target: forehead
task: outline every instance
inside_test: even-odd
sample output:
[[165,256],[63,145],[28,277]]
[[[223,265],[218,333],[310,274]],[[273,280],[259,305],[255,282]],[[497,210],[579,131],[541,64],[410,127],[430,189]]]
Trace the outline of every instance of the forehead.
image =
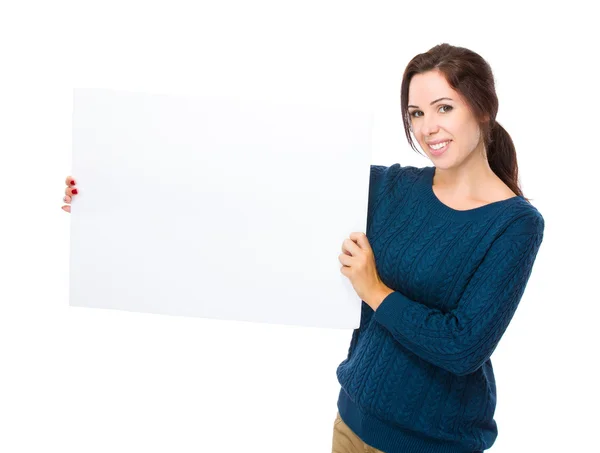
[[408,104],[424,107],[429,106],[429,103],[442,97],[449,97],[460,102],[457,92],[451,88],[442,74],[437,71],[427,71],[429,72],[414,75],[411,80],[409,87],[408,100]]

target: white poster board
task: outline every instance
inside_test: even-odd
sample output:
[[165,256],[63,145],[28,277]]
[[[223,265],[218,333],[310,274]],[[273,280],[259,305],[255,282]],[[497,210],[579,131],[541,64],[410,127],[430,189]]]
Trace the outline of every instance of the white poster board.
[[359,326],[361,302],[347,278],[341,274],[338,258],[343,241],[353,231],[366,232],[371,146],[372,113],[363,111],[208,97],[136,93],[101,89],[74,89],[72,172],[80,192],[73,200],[71,218],[70,305],[219,319],[336,328],[355,328]]

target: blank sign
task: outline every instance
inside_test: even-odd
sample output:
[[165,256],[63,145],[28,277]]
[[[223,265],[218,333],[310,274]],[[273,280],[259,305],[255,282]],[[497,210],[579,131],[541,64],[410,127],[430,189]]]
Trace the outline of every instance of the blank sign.
[[359,326],[361,302],[347,278],[341,274],[338,258],[343,241],[352,231],[366,231],[371,145],[372,113],[340,108],[209,97],[149,94],[99,89],[75,89],[73,119],[73,173],[80,192],[73,200],[71,218],[70,305],[207,318],[335,328],[355,328]]

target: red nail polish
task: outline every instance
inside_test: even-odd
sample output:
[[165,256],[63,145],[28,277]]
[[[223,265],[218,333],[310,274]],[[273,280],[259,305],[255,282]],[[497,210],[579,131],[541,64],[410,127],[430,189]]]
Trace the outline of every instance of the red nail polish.
[[75,180],[73,180],[69,183],[72,185],[75,185]]
[[72,189],[72,194],[77,194],[78,192],[78,190],[76,189]]

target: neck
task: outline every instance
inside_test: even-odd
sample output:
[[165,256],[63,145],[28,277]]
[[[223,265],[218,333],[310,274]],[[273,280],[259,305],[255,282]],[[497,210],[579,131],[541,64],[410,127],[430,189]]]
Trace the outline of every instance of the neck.
[[491,181],[499,179],[492,170],[488,162],[483,153],[483,143],[477,148],[462,162],[458,166],[445,169],[443,168],[436,168],[433,184],[437,189],[442,190],[450,195],[465,198],[481,198],[478,194],[485,192],[485,188],[489,186]]

